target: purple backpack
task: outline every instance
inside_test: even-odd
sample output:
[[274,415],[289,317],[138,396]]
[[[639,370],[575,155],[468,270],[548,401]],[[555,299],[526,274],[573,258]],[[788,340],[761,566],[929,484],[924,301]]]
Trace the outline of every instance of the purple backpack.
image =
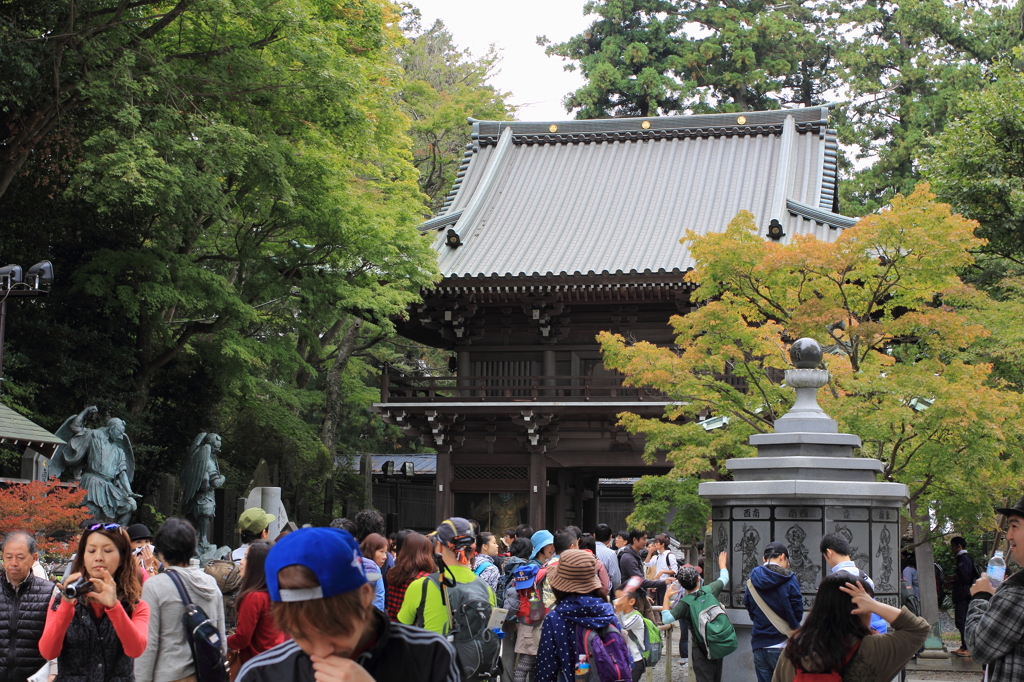
[[[576,631],[577,652],[585,657],[590,666],[589,682],[631,682],[633,661],[620,629],[612,625],[595,630],[577,626]],[[577,674],[576,679],[581,679]]]

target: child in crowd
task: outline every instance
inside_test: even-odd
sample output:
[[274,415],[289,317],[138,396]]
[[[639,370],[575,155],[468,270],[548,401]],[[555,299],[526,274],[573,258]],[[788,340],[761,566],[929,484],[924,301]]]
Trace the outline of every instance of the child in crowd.
[[645,667],[643,659],[644,648],[645,624],[642,616],[636,609],[638,594],[634,591],[626,592],[620,590],[614,604],[616,613],[633,662],[632,682],[636,682],[640,680]]

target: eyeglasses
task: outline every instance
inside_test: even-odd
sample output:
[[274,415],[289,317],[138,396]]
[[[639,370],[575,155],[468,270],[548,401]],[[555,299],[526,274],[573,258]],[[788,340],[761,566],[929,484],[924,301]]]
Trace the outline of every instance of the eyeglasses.
[[100,523],[91,526],[86,529],[89,531],[96,531],[100,529],[108,530],[108,531],[117,529],[121,527],[118,523],[108,523],[106,524]]

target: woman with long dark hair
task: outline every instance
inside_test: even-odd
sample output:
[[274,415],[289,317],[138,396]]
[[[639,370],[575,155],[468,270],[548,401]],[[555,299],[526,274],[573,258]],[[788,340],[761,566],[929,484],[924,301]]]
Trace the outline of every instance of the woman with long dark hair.
[[249,545],[240,567],[242,581],[235,603],[238,613],[238,620],[235,632],[227,638],[228,649],[238,652],[238,664],[242,665],[258,654],[284,642],[287,638],[277,627],[271,615],[271,605],[264,566],[272,543],[266,541],[256,541]]
[[[859,582],[856,576],[841,571],[825,578],[819,586],[814,604],[803,625],[792,634],[774,671],[773,682],[791,682],[795,676],[797,667],[809,673],[824,674],[834,670],[845,679],[855,679],[859,682],[887,682],[893,679],[924,642],[930,629],[927,621],[912,614],[907,608],[897,609],[874,599],[868,587]],[[871,614],[877,614],[890,624],[892,631],[886,634],[878,634],[870,631]]]
[[57,681],[78,677],[86,671],[103,670],[102,674],[89,679],[118,680],[134,680],[134,659],[140,657],[146,649],[148,638],[149,607],[141,598],[142,588],[138,569],[133,559],[128,534],[116,523],[98,523],[88,527],[83,533],[69,574],[62,585],[65,589],[83,576],[91,586],[91,591],[77,598],[70,598],[65,592],[54,598],[60,600],[56,610],[49,610],[39,648],[40,653],[46,660],[59,659]]
[[405,537],[393,567],[387,573],[386,611],[392,622],[397,622],[397,617],[409,585],[415,580],[438,570],[435,562],[432,543],[424,536],[418,533],[413,533]]

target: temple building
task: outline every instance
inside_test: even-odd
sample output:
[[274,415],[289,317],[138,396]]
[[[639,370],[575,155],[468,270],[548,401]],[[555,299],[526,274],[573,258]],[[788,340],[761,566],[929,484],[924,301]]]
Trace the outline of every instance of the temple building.
[[433,239],[443,280],[398,325],[404,337],[456,353],[450,376],[384,376],[378,413],[436,451],[434,523],[454,514],[472,517],[494,531],[526,521],[536,528],[575,524],[590,530],[601,517],[602,481],[665,473],[670,468],[663,459],[649,465],[642,460],[643,439],[620,430],[617,414],[629,411],[649,417],[662,416],[667,399],[652,390],[622,386],[622,377],[604,368],[595,335],[605,330],[664,346],[674,344],[669,318],[690,311],[692,287],[683,278],[694,263],[681,239],[688,229],[700,234],[722,231],[740,210],[751,210],[765,239],[787,240],[804,233],[829,241],[856,220],[836,214],[836,134],[828,125],[829,107],[747,113],[552,122],[472,121],[473,134],[456,182],[439,215],[420,226]]

